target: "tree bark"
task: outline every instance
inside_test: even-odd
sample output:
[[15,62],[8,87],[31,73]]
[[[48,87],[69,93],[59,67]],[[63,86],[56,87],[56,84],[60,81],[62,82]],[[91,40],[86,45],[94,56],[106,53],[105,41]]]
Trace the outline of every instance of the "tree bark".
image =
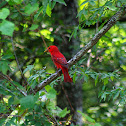
[[[56,90],[61,93],[57,96],[57,104],[60,108],[64,109],[66,106],[70,111],[71,109],[71,113],[73,116],[73,120],[74,120],[80,124],[80,119],[77,118],[77,116],[75,117],[76,110],[82,110],[82,81],[81,83],[80,80],[76,81],[76,84],[64,83],[63,82],[61,86],[60,84],[56,86]],[[77,13],[77,1],[73,0],[70,1],[68,0],[65,1],[67,5],[65,8],[65,6],[57,7],[58,9],[55,10],[55,14],[58,15],[59,15],[59,20],[62,20],[64,25],[63,28],[63,29],[67,29],[68,26],[74,30],[74,28],[78,26],[79,23],[77,17],[76,19]],[[73,56],[72,55],[76,53],[80,46],[79,36],[75,39],[73,36],[69,42],[69,37],[66,36],[67,33],[65,34],[66,33],[62,34],[63,42],[58,46],[61,52],[64,53],[65,57],[67,58],[65,59],[69,59]],[[53,43],[56,45],[57,45],[60,43],[58,42]],[[60,27],[60,24],[61,23],[57,22],[59,25]],[[66,56],[65,53],[66,51],[67,53],[67,55]],[[63,11],[60,11],[61,10]]]

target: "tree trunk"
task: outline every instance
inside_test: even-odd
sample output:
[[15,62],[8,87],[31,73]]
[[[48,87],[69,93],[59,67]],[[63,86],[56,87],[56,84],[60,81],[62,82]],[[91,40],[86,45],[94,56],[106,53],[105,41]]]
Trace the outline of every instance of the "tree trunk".
[[[71,114],[73,115],[73,119],[75,124],[79,124],[79,126],[83,125],[82,124],[81,116],[79,115],[78,117],[78,113],[75,112],[78,110],[82,111],[82,83],[79,79],[75,84],[69,83],[62,83],[62,86],[59,84],[56,88],[58,92],[60,92],[58,96],[57,97],[57,105],[63,109],[66,107],[70,110],[71,110]],[[77,5],[78,5],[76,1],[72,0],[70,0],[65,1],[68,7],[63,6],[57,7],[55,11],[56,16],[57,15],[60,15],[59,19],[63,21],[64,26],[64,29],[66,29],[65,27],[69,27],[68,26],[73,29],[78,25],[78,19],[76,18],[77,12]],[[80,46],[79,40],[78,36],[76,39],[72,37],[69,43],[69,37],[65,36],[65,34],[63,34],[63,39],[64,41],[60,44],[59,48],[62,53],[64,53],[65,56],[67,60],[71,58],[78,50]],[[60,42],[56,42],[55,40],[55,43],[56,45]],[[69,47],[73,46],[73,48],[72,49]],[[64,11],[59,11],[62,10]],[[58,21],[57,23],[59,23]],[[68,53],[65,53],[66,52]],[[65,55],[66,54],[68,55]]]

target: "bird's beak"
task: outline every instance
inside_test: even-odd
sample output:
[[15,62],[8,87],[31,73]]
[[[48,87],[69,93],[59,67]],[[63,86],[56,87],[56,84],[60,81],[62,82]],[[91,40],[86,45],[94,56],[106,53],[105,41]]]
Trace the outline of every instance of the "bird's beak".
[[47,49],[43,52],[48,52],[48,47]]

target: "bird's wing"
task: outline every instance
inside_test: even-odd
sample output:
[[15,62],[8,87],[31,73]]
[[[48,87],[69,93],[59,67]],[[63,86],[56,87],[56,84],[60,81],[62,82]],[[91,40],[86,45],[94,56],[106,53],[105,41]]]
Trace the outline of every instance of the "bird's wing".
[[55,63],[60,65],[66,68],[68,68],[68,65],[65,57],[64,56],[60,57],[55,57],[57,56],[52,55],[52,59]]

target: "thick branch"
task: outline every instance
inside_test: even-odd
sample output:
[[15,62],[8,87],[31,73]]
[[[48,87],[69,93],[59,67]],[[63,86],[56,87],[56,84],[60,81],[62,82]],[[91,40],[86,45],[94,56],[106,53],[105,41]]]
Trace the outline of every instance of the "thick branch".
[[[88,52],[87,51],[93,47],[106,32],[118,21],[122,14],[123,16],[126,12],[126,5],[125,8],[120,8],[122,9],[118,11],[108,22],[100,31],[96,34],[95,35],[90,42],[77,53],[73,58],[68,61],[69,67],[70,67],[78,61],[79,61],[84,54]],[[60,69],[58,72],[53,74],[45,80],[40,83],[36,88],[35,90],[36,92],[40,90],[44,87],[49,84],[58,77],[58,73],[62,71]]]

